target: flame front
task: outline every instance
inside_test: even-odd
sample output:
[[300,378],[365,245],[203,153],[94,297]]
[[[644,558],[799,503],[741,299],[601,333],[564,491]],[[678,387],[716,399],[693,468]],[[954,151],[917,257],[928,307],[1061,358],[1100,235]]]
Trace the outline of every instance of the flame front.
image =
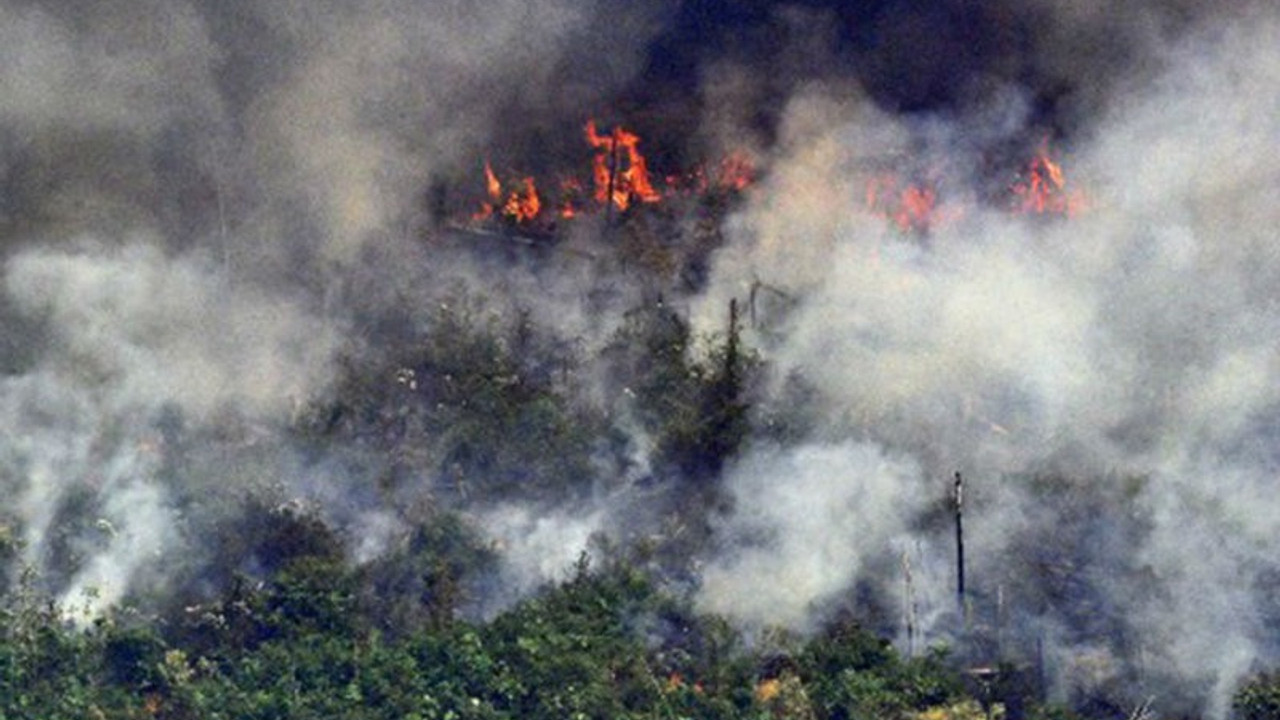
[[[562,219],[574,219],[591,206],[627,210],[636,203],[657,203],[673,195],[702,194],[712,191],[742,192],[754,181],[755,170],[748,155],[741,152],[732,153],[723,159],[715,169],[713,181],[709,181],[707,173],[701,166],[684,175],[667,176],[665,191],[658,190],[652,181],[646,159],[639,150],[640,136],[621,127],[616,127],[607,134],[601,134],[594,120],[589,120],[585,127],[585,138],[593,151],[590,190],[576,177],[565,177],[559,181],[559,197],[550,201],[555,215]],[[487,160],[484,164],[484,178],[487,198],[471,216],[472,221],[486,221],[497,215],[519,224],[527,225],[541,220],[545,206],[533,177],[522,177],[516,189],[504,194],[503,184]]]
[[[639,203],[650,204],[676,197],[703,196],[709,193],[741,193],[754,183],[757,175],[751,157],[743,152],[732,152],[715,164],[700,165],[687,172],[666,175],[662,191],[654,186],[645,156],[639,151],[640,136],[620,126],[602,135],[595,120],[587,120],[584,129],[585,139],[594,152],[591,161],[591,179],[585,182],[569,175],[558,182],[558,195],[544,203],[533,177],[525,176],[512,183],[514,189],[504,190],[502,181],[489,162],[483,163],[486,199],[472,216],[475,221],[489,220],[496,215],[509,222],[527,226],[540,223],[543,230],[554,229],[554,218],[570,220],[593,209],[610,208],[625,212]],[[894,171],[877,173],[867,180],[863,211],[883,218],[903,233],[925,234],[965,214],[966,206],[953,198],[945,206],[940,193],[943,173],[934,168],[923,177],[904,180]],[[1008,188],[1006,209],[1024,214],[1073,216],[1085,208],[1084,194],[1068,185],[1062,166],[1051,156],[1047,139]]]
[[492,169],[491,164],[486,160],[484,167],[487,190],[490,198],[495,202],[499,201],[501,194],[501,185]]
[[503,206],[503,215],[519,222],[526,222],[531,221],[539,215],[541,208],[541,202],[537,192],[534,180],[530,176],[523,179],[523,189],[512,192]]
[[472,215],[472,220],[484,220],[490,218],[493,214],[495,206],[501,201],[501,184],[493,171],[490,163],[486,160],[484,167],[487,193],[489,200],[481,203],[480,209]]

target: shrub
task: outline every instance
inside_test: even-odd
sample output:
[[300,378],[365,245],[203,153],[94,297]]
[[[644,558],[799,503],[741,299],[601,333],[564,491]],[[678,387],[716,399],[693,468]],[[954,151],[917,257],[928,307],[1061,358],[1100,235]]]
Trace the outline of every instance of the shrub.
[[1242,685],[1233,698],[1233,713],[1238,720],[1280,720],[1280,672],[1271,672],[1256,675]]

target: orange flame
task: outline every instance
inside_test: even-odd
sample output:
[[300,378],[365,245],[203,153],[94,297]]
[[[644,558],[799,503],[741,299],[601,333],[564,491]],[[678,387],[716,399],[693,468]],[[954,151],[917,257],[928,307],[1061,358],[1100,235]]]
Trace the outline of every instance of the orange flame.
[[531,221],[537,217],[541,209],[541,202],[537,192],[534,180],[530,176],[523,179],[524,185],[523,191],[517,190],[512,192],[503,206],[503,214],[517,222],[524,222]]
[[893,219],[899,227],[904,229],[913,228],[927,229],[933,222],[937,199],[935,190],[931,188],[925,188],[917,186],[910,186],[902,192],[900,206]]
[[495,202],[500,199],[501,193],[501,185],[492,169],[491,164],[486,160],[484,167],[487,191],[490,198]]
[[949,219],[949,215],[940,208],[937,191],[933,184],[914,184],[902,185],[894,174],[885,174],[869,179],[866,189],[866,208],[871,212],[887,219],[903,232],[924,232]]
[[471,216],[472,221],[483,221],[498,215],[524,225],[539,220],[545,209],[562,219],[575,219],[592,200],[596,205],[626,210],[635,202],[658,203],[668,196],[702,194],[713,190],[742,191],[754,182],[755,168],[745,152],[735,152],[724,158],[711,174],[699,165],[692,172],[667,176],[665,192],[658,190],[651,179],[646,159],[639,151],[640,136],[618,126],[607,134],[601,135],[594,120],[589,120],[585,127],[586,139],[595,151],[592,161],[592,186],[589,190],[575,177],[561,179],[558,198],[545,205],[532,177],[523,177],[518,188],[504,193],[503,185],[489,161],[484,162],[484,181],[487,198]]
[[493,215],[496,204],[501,201],[501,184],[493,171],[490,163],[486,160],[484,164],[484,171],[486,183],[486,188],[489,201],[482,202],[479,209],[471,216],[473,220],[485,220]]
[[743,192],[755,182],[756,168],[749,155],[745,151],[732,151],[713,167],[710,178],[706,168],[700,165],[685,173],[667,175],[664,179],[668,195],[677,194],[684,196],[704,195],[709,192]]
[[[594,120],[587,120],[584,130],[587,143],[594,149],[590,180],[583,182],[571,176],[559,180],[558,195],[544,202],[532,176],[513,182],[514,188],[504,192],[502,182],[487,159],[483,166],[486,198],[471,218],[481,222],[497,215],[517,224],[544,222],[547,229],[555,228],[554,217],[572,219],[595,207],[627,209],[637,202],[653,204],[668,198],[698,196],[712,193],[744,191],[756,181],[756,169],[749,154],[738,150],[713,163],[665,176],[662,190],[655,188],[645,157],[639,150],[640,137],[620,126],[603,135]],[[962,215],[967,207],[954,199],[944,205],[940,197],[940,174],[932,170],[924,176],[905,181],[893,171],[872,176],[866,183],[865,209],[906,233],[926,233]],[[1069,184],[1062,166],[1052,157],[1047,139],[1008,189],[1008,210],[1028,214],[1074,216],[1087,207],[1085,195]]]
[[[638,151],[640,137],[620,127],[615,127],[611,134],[603,136],[599,134],[594,120],[588,120],[585,130],[588,143],[598,151],[593,159],[593,176],[595,183],[595,200],[602,204],[611,202],[620,210],[627,210],[633,197],[647,203],[658,202],[663,198],[653,187],[648,174],[646,159]],[[621,150],[626,152],[626,162],[622,163]]]
[[540,213],[542,205],[533,177],[523,178],[523,188],[514,190],[503,200],[502,184],[487,160],[484,165],[485,184],[489,201],[482,202],[479,210],[472,215],[473,220],[484,220],[490,218],[499,207],[502,215],[517,222],[527,222],[536,218]]
[[755,172],[754,164],[745,152],[735,151],[721,161],[718,174],[717,183],[721,188],[740,192],[744,190],[754,182]]
[[560,186],[561,196],[559,214],[561,218],[568,219],[575,218],[579,213],[577,207],[582,191],[582,187],[580,182],[575,178],[569,177],[561,180]]
[[1074,216],[1086,206],[1083,195],[1078,191],[1067,187],[1062,167],[1051,158],[1046,140],[1037,154],[1029,163],[1024,177],[1010,187],[1016,199],[1015,211],[1028,214],[1053,214],[1067,216]]

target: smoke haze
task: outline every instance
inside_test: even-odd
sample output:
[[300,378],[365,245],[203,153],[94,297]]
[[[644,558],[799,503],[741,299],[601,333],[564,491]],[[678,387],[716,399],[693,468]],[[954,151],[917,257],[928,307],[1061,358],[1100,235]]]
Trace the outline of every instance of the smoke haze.
[[[923,243],[852,215],[871,155],[894,152],[920,133],[913,118],[887,116],[856,95],[818,91],[794,97],[783,113],[777,161],[755,199],[732,223],[734,242],[717,255],[705,321],[710,327],[728,295],[741,295],[756,277],[780,283],[800,298],[779,329],[762,339],[779,381],[800,377],[819,391],[824,442],[848,434],[873,437],[876,446],[914,457],[925,476],[878,486],[875,473],[810,459],[811,466],[780,472],[749,456],[727,478],[738,501],[733,520],[771,538],[857,538],[859,552],[893,553],[885,539],[903,531],[902,504],[925,514],[954,468],[990,487],[970,524],[975,581],[994,595],[997,583],[1030,613],[1033,598],[1015,596],[1016,567],[1042,542],[1071,548],[1086,536],[1104,549],[1089,560],[1076,554],[1068,565],[1080,585],[1071,601],[1087,605],[1096,593],[1115,644],[1102,646],[1078,633],[1084,623],[1060,606],[1023,622],[1059,654],[1059,692],[1069,692],[1074,658],[1108,656],[1103,682],[1130,676],[1172,705],[1185,698],[1162,678],[1178,678],[1212,699],[1208,712],[1223,715],[1232,685],[1252,664],[1274,656],[1276,648],[1260,621],[1267,596],[1252,580],[1274,566],[1277,507],[1267,496],[1275,481],[1275,277],[1277,86],[1279,30],[1274,13],[1258,10],[1208,20],[1170,44],[1149,46],[1151,62],[1119,77],[1064,162],[1089,190],[1089,211],[1067,223],[1039,224],[994,211],[975,211],[935,229]],[[705,584],[706,604],[760,622],[782,618],[803,627],[806,609],[828,594],[823,586],[791,580],[773,594],[780,568],[811,568],[812,578],[857,577],[858,559],[849,552],[829,564],[826,543],[771,540],[769,561],[731,561],[735,581],[766,606],[737,607],[712,581]],[[1030,494],[1031,473],[1096,479],[1086,492],[1113,497],[1129,482],[1142,515],[1096,526],[1073,514],[1069,501],[1045,509],[1046,494]],[[780,502],[772,484],[784,477],[811,497],[856,498],[874,527],[861,527],[854,512],[831,514]],[[931,131],[922,156],[947,162],[970,157],[965,141]],[[1087,25],[1098,18],[1085,7],[1059,8]],[[806,479],[809,472],[822,473],[822,486]],[[795,462],[820,450],[795,450]],[[940,573],[934,580],[953,584],[953,573]],[[866,449],[845,449],[849,463]]]
[[[726,304],[765,284],[788,301],[747,333],[769,368],[759,407],[782,409],[801,385],[809,430],[795,442],[752,441],[717,479],[728,502],[709,519],[695,590],[700,606],[748,625],[813,630],[841,606],[869,596],[890,632],[904,632],[894,609],[915,602],[924,640],[955,640],[949,537],[936,512],[954,470],[972,479],[971,568],[977,603],[1005,602],[1001,628],[1012,654],[1042,645],[1060,697],[1135,680],[1140,693],[1222,717],[1237,680],[1280,651],[1264,578],[1277,568],[1280,282],[1280,17],[1265,3],[1171,0],[1123,5],[1077,0],[988,3],[752,3],[494,2],[379,2],[353,10],[338,2],[148,2],[13,2],[0,6],[0,414],[0,485],[11,500],[0,519],[21,529],[23,562],[41,571],[66,607],[92,615],[140,588],[164,589],[176,548],[198,547],[189,519],[209,497],[272,485],[284,498],[304,497],[360,535],[355,560],[375,558],[399,531],[397,516],[364,490],[383,469],[357,446],[307,455],[286,431],[304,405],[331,392],[342,358],[367,359],[431,333],[424,316],[454,283],[490,293],[576,345],[592,397],[626,438],[627,469],[601,461],[585,505],[489,503],[470,508],[502,553],[511,598],[562,576],[595,535],[656,532],[645,494],[624,486],[649,479],[651,440],[632,423],[625,389],[610,385],[601,352],[633,303],[653,290],[600,257],[612,250],[601,222],[567,231],[566,254],[551,258],[437,249],[457,196],[433,203],[433,190],[475,181],[488,154],[560,169],[588,116],[637,118],[649,149],[749,148],[762,177],[720,227],[724,237],[698,281],[663,287],[701,333],[722,332]],[[1087,211],[1062,222],[1008,214],[991,198],[1007,191],[1010,161],[1052,139],[1073,186],[1086,189]],[[924,235],[904,233],[860,208],[869,178],[888,162],[940,177],[945,219]],[[1061,587],[1029,580],[1049,567]],[[904,560],[917,569],[909,592],[902,582]],[[422,486],[446,484],[417,467]]]

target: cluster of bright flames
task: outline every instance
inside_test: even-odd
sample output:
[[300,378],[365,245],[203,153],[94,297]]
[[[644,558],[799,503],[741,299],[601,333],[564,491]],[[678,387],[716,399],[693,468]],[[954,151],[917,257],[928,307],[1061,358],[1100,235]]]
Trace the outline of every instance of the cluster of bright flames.
[[[747,153],[732,153],[710,168],[698,167],[688,173],[666,176],[656,183],[639,148],[641,137],[619,126],[602,135],[594,120],[586,122],[585,139],[594,151],[590,185],[573,176],[560,179],[557,200],[548,204],[533,177],[525,176],[504,186],[488,161],[483,164],[487,199],[471,217],[474,223],[498,218],[524,227],[545,222],[552,218],[568,220],[591,211],[624,211],[637,204],[655,204],[674,197],[700,196],[710,192],[741,193],[750,187],[756,179],[756,170]],[[964,209],[940,203],[936,181],[909,182],[892,173],[879,173],[867,180],[864,210],[889,221],[903,232],[924,232],[962,216]],[[1043,144],[1014,183],[1008,186],[1009,207],[1016,213],[1073,216],[1086,207],[1082,192],[1068,187],[1061,165],[1053,160],[1047,142]]]

